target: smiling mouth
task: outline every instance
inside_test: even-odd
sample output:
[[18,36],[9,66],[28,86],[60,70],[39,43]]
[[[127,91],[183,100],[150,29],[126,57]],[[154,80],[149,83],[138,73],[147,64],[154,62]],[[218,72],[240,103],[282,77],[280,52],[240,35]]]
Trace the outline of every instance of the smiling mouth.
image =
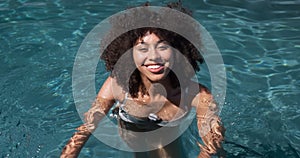
[[145,65],[148,71],[152,72],[153,73],[159,73],[164,69],[164,65],[162,64],[151,64],[149,65]]

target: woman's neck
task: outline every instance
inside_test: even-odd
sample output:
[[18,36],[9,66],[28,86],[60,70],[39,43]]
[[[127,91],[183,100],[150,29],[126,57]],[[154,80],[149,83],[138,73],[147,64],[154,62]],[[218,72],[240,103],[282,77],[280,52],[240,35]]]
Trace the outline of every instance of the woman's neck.
[[174,90],[174,89],[171,84],[171,80],[169,76],[167,76],[163,79],[157,82],[154,82],[150,80],[145,76],[141,76],[142,82],[144,84],[146,91],[147,92],[149,96],[160,95],[165,95],[163,96],[167,97],[167,94],[171,94]]

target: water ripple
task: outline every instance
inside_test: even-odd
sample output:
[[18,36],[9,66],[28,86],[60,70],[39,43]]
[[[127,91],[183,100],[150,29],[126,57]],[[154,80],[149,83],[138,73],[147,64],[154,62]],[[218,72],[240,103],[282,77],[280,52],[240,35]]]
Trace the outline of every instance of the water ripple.
[[[299,127],[300,117],[299,104],[300,84],[299,80],[300,66],[300,58],[298,54],[300,50],[300,25],[299,8],[300,4],[298,0],[278,1],[244,1],[192,0],[182,2],[193,10],[195,18],[211,33],[221,51],[226,68],[228,84],[226,103],[223,107],[221,115],[227,129],[225,147],[228,152],[228,157],[299,157],[300,144]],[[82,123],[75,108],[72,95],[71,82],[72,68],[75,56],[81,42],[89,31],[103,19],[129,6],[133,6],[143,1],[124,1],[117,3],[107,1],[89,2],[76,1],[72,3],[59,0],[55,1],[33,2],[25,0],[0,3],[0,67],[0,82],[1,94],[0,119],[1,157],[58,157],[62,147],[78,125]],[[124,153],[110,148],[93,139],[83,148],[82,157],[90,157],[105,156],[110,157],[133,156],[129,153]],[[199,151],[195,141],[201,141],[197,136],[197,130],[196,123],[193,124],[183,136],[187,143],[190,157],[196,156]],[[103,66],[100,62],[97,72],[97,90],[108,73],[104,72]],[[206,83],[209,73],[205,69],[200,73],[207,76],[201,78]],[[163,4],[167,2],[154,0],[152,4]]]

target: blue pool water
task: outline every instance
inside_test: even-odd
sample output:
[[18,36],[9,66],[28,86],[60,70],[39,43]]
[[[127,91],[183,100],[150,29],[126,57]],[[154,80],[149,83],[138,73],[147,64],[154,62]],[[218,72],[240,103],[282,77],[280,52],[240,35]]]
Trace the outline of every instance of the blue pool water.
[[[208,0],[194,0],[182,2],[194,12],[194,17],[209,31],[216,42],[224,59],[227,76],[227,90],[226,101],[221,114],[226,130],[226,141],[224,145],[229,157],[288,157],[295,158],[300,157],[300,61],[300,0],[252,0],[230,1]],[[142,1],[114,1],[104,0],[96,2],[71,1],[55,0],[57,1],[48,1],[13,0],[15,1],[0,1],[0,133],[0,157],[6,158],[27,157],[58,157],[62,148],[75,129],[82,122],[76,110],[72,94],[72,69],[76,54],[82,41],[90,30],[102,20],[120,11],[124,10],[125,6],[134,6]],[[80,157],[132,157],[131,154],[110,148],[92,137],[82,151]],[[198,139],[195,122],[183,136],[190,157],[196,156],[199,150],[195,143]],[[209,77],[204,64],[200,74],[204,84],[209,85]],[[98,72],[97,87],[103,80],[103,73]],[[151,2],[156,6],[167,3],[156,0]]]

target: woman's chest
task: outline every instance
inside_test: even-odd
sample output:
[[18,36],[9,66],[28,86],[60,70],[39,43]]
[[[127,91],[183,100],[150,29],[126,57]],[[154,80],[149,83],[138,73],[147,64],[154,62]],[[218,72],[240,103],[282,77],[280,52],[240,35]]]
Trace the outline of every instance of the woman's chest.
[[[166,99],[148,100],[144,100],[128,98],[122,105],[122,109],[132,116],[143,118],[147,117],[151,114],[155,114],[161,119],[166,121],[170,121],[179,117],[183,115],[187,110],[186,105],[188,105],[188,102],[183,100],[180,103],[180,100],[171,100],[164,98]],[[182,107],[181,104],[185,104]]]

